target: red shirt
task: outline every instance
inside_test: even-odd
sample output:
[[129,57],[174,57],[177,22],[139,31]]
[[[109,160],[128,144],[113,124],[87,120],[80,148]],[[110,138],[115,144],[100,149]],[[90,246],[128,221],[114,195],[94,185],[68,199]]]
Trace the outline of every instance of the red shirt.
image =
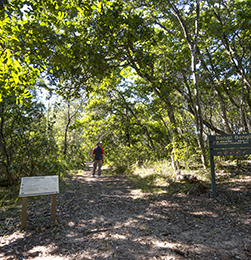
[[[104,153],[104,149],[101,147],[100,146],[102,153],[103,155]],[[92,153],[93,154],[95,154],[95,149],[96,149],[95,147]]]
[[[104,149],[102,147],[98,146],[93,150],[92,154],[96,156],[95,157],[95,160],[103,160],[103,156],[102,158],[99,157],[104,154]],[[99,152],[95,155],[95,154],[95,150],[98,148],[101,148],[101,155],[100,155],[100,151],[97,151]]]

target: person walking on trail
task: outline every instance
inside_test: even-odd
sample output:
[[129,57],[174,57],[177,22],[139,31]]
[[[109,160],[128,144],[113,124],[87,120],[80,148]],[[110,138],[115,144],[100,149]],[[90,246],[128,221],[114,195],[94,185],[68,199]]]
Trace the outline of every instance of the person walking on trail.
[[95,177],[95,173],[98,166],[98,177],[102,176],[101,175],[101,168],[104,161],[104,150],[101,146],[101,142],[99,140],[96,144],[96,149],[95,147],[92,153],[93,165],[93,172],[92,177]]

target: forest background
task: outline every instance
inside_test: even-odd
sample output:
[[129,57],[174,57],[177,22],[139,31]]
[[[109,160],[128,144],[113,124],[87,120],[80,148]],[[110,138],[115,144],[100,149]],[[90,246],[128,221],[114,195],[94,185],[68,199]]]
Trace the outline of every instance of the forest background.
[[251,118],[250,38],[251,22],[251,0],[188,1],[184,0],[146,1],[134,0],[127,2],[119,0],[109,1],[98,1],[48,0],[44,1],[0,0],[0,7],[0,149],[0,176],[10,184],[15,183],[23,176],[62,174],[69,169],[83,168],[86,161],[91,160],[91,153],[97,140],[101,140],[106,154],[106,164],[111,165],[119,172],[127,171],[133,165],[164,160],[171,163],[175,172],[179,173],[180,169],[207,168],[209,155],[208,151],[207,138],[208,134],[232,134],[249,133]]

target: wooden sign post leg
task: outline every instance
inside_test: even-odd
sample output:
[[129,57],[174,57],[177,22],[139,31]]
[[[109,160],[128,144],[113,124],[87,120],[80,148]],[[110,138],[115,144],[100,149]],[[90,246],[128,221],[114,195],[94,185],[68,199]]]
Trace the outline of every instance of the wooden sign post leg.
[[216,195],[216,185],[215,174],[215,170],[214,157],[210,155],[210,161],[211,175],[212,191],[212,195],[215,199]]
[[51,222],[55,222],[56,216],[56,194],[54,194],[52,195],[51,204]]
[[28,199],[27,197],[23,197],[22,200],[22,209],[21,224],[21,230],[25,229],[26,225],[27,217],[27,199]]

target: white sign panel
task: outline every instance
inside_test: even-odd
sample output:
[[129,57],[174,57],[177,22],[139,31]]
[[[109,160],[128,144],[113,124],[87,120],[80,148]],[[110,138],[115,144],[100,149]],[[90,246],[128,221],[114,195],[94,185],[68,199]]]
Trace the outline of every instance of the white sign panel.
[[21,183],[19,195],[20,197],[24,197],[42,195],[58,194],[59,192],[59,185],[58,176],[56,175],[54,176],[46,176],[28,177],[24,177],[21,179]]

